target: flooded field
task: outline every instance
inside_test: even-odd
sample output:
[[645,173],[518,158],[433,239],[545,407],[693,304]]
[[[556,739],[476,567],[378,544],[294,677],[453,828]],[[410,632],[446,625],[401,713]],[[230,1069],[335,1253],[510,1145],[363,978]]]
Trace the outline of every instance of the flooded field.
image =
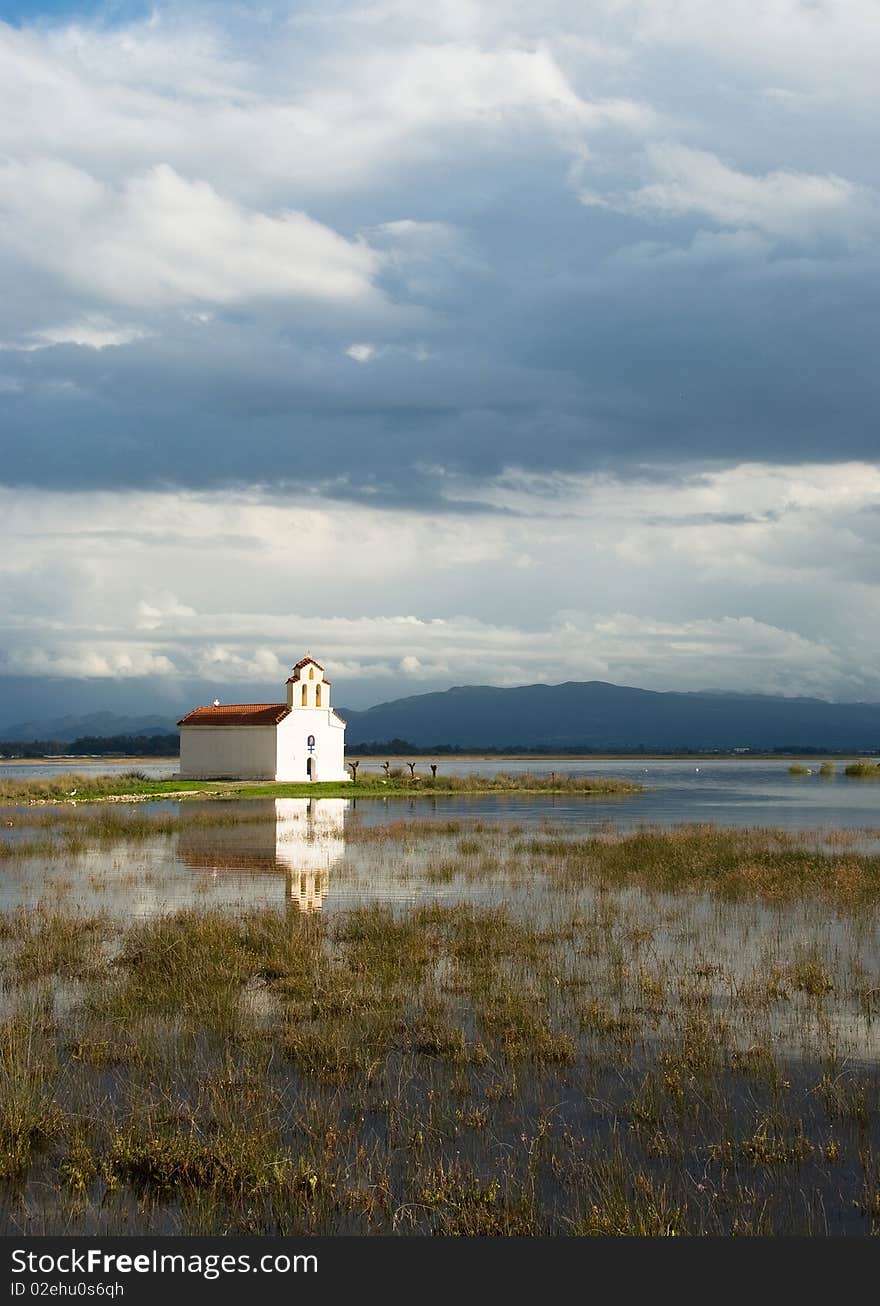
[[874,820],[798,829],[638,822],[630,809],[646,796],[619,799],[277,800],[34,806],[0,813],[0,1231],[7,1233],[321,1233],[480,1234],[871,1233],[880,1229],[880,861]]
[[[516,775],[605,776],[643,786],[643,792],[622,802],[616,798],[592,801],[587,809],[578,798],[517,795],[474,798],[443,797],[436,800],[444,812],[468,813],[481,819],[544,820],[551,800],[554,820],[596,824],[609,820],[634,826],[646,823],[670,825],[692,822],[747,826],[761,824],[795,829],[880,826],[880,784],[850,779],[843,774],[848,758],[837,761],[833,775],[819,775],[820,759],[808,758],[801,761],[808,774],[793,776],[788,771],[794,759],[654,759],[500,758],[439,759],[440,776],[496,775],[500,771]],[[67,759],[40,763],[0,762],[0,780],[50,778],[73,771],[89,777],[131,772],[132,761]],[[176,775],[176,762],[137,762],[137,771],[152,779],[168,779]],[[361,763],[360,775],[382,774],[380,760],[369,758]],[[416,773],[428,776],[431,758],[416,759]],[[421,799],[410,808],[413,814],[426,812]]]

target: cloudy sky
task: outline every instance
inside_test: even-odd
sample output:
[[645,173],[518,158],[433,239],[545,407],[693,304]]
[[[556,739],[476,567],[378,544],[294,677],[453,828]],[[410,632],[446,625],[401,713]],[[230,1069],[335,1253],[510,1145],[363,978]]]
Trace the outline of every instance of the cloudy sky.
[[880,168],[876,147],[880,14],[875,0],[462,0],[292,0],[288,3],[0,3],[0,722],[82,706],[176,711],[198,697],[276,697],[289,665],[309,647],[351,707],[454,684],[602,679],[660,689],[713,688],[880,700],[880,466],[877,431]]

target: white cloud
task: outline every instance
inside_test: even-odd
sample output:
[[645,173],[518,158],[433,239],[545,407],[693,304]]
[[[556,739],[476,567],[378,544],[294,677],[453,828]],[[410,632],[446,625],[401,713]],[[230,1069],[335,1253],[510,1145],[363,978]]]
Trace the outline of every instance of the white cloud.
[[174,672],[173,663],[163,655],[127,644],[122,645],[102,644],[100,649],[86,643],[75,642],[64,647],[63,651],[25,645],[8,651],[3,660],[4,673],[11,675],[65,677],[76,679],[130,679],[148,676],[163,677]]
[[819,176],[781,168],[759,177],[730,167],[712,152],[666,141],[648,146],[647,161],[655,179],[624,194],[610,195],[583,188],[581,195],[583,203],[649,215],[679,216],[693,213],[727,228],[753,228],[773,238],[808,240],[827,234],[846,236],[864,234],[877,218],[875,198],[869,191],[833,174]]
[[189,673],[212,680],[226,680],[232,683],[244,680],[257,680],[280,683],[288,673],[286,667],[273,650],[265,646],[251,647],[244,653],[241,648],[219,643],[196,649],[189,660],[179,660],[178,665]]
[[808,639],[794,631],[748,617],[666,622],[625,613],[617,613],[594,622],[590,634],[609,662],[626,668],[625,675],[639,683],[649,677],[656,682],[658,677],[677,688],[732,688],[790,695],[794,684],[800,693],[827,694],[829,683],[847,684],[846,656],[841,649],[823,641]]
[[642,48],[653,50],[689,51],[691,59],[709,60],[720,65],[738,69],[741,77],[747,71],[775,86],[830,88],[837,101],[872,103],[876,90],[876,69],[880,45],[880,11],[873,0],[776,0],[728,0],[722,5],[706,5],[703,0],[630,0],[623,10],[632,35]]
[[345,355],[361,365],[381,357],[394,356],[411,358],[423,363],[432,357],[431,351],[427,349],[423,343],[417,342],[412,345],[384,345],[380,346],[367,342],[358,342],[350,345],[344,351]]
[[20,342],[0,347],[13,348],[26,351],[66,344],[72,344],[97,350],[125,345],[139,339],[147,338],[153,333],[142,327],[120,324],[105,316],[96,314],[88,314],[76,320],[55,326],[46,327],[32,332]]
[[164,163],[112,187],[68,164],[42,159],[8,162],[0,168],[0,185],[7,196],[0,225],[0,240],[37,268],[51,271],[62,283],[88,296],[129,306],[156,307],[194,303],[231,304],[259,298],[298,298],[351,302],[368,295],[379,266],[378,256],[362,241],[350,241],[299,211],[270,214],[254,211],[221,196],[208,182],[186,179]]
[[22,32],[0,25],[0,79],[10,111],[0,119],[0,149],[62,156],[97,174],[118,172],[121,161],[141,172],[161,159],[186,176],[197,168],[217,189],[251,197],[259,177],[310,194],[362,185],[397,170],[407,159],[436,157],[436,134],[468,128],[472,149],[529,125],[564,138],[586,126],[631,120],[640,111],[624,97],[591,102],[576,94],[548,43],[500,27],[480,41],[427,32],[422,16],[403,29],[382,23],[364,34],[351,22],[334,21],[330,40],[316,45],[314,24],[251,25],[240,41],[223,29],[236,15],[218,6],[215,22],[200,22],[185,11],[159,10],[149,22],[105,29],[84,25]]
[[[843,161],[830,168],[789,165],[783,134],[779,158],[758,167],[750,133],[739,150],[724,87],[705,95],[705,127],[675,103],[693,46],[706,61],[721,25],[727,54],[751,65],[759,50],[775,60],[774,77],[759,89],[767,112],[787,117],[791,94],[805,103],[822,87],[821,42],[836,50],[842,81],[876,49],[876,25],[864,3],[822,5],[822,23],[792,0],[778,1],[747,21],[750,0],[734,0],[721,16],[684,0],[579,5],[559,0],[537,10],[523,3],[456,4],[429,15],[410,3],[352,3],[302,5],[284,21],[270,11],[254,23],[231,6],[159,8],[145,21],[103,26],[80,22],[20,29],[0,24],[1,258],[13,265],[3,284],[26,283],[4,309],[20,344],[53,342],[54,334],[99,348],[163,331],[153,316],[171,305],[208,327],[207,307],[298,302],[298,327],[308,335],[307,303],[388,311],[376,282],[393,274],[392,296],[438,307],[436,329],[447,326],[445,295],[481,277],[487,298],[499,292],[490,232],[474,240],[481,214],[515,196],[517,185],[536,171],[559,182],[543,202],[566,209],[566,175],[587,203],[663,220],[688,212],[717,224],[798,240],[826,234],[851,238],[874,226],[870,185],[850,179]],[[82,326],[107,306],[125,306],[124,322],[104,332]],[[790,41],[803,56],[796,89],[783,78]],[[377,332],[376,322],[358,321],[335,343],[339,352],[362,331]],[[541,250],[521,250],[514,265],[543,271]],[[725,149],[701,147],[717,130]],[[425,357],[432,348],[419,343],[410,354]],[[808,127],[817,152],[824,136]],[[410,327],[423,338],[426,318]],[[702,148],[678,144],[686,134]]]
[[[267,693],[279,692],[291,660],[305,647],[320,651],[343,703],[360,693],[377,699],[460,683],[511,684],[597,678],[658,688],[719,687],[880,699],[880,679],[874,654],[880,622],[880,467],[864,464],[784,468],[751,464],[670,484],[556,476],[542,480],[513,470],[493,487],[478,487],[507,513],[407,513],[314,500],[300,503],[250,495],[0,493],[0,636],[7,673],[109,677],[200,678],[216,684],[263,684]],[[296,574],[310,582],[291,591],[291,541],[296,541]],[[467,486],[450,478],[450,494],[467,500]],[[174,576],[173,591],[155,583],[155,576]]]
[[376,349],[374,345],[367,343],[352,343],[345,351],[346,355],[358,363],[365,363],[370,361],[376,354]]
[[197,617],[197,611],[192,607],[179,601],[176,595],[168,591],[164,591],[158,594],[151,594],[149,601],[141,598],[136,605],[136,630],[160,630],[169,619]]

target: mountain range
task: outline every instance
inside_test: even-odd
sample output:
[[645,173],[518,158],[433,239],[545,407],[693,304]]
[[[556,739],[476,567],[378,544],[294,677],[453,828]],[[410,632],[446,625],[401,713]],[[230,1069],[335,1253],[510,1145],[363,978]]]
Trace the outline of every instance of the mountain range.
[[100,711],[81,715],[68,714],[61,716],[14,722],[0,728],[0,741],[50,740],[60,742],[69,742],[85,736],[106,737],[117,735],[154,735],[177,732],[176,721],[158,715],[128,716],[108,711]]
[[[347,722],[348,751],[394,740],[428,750],[435,747],[607,751],[657,750],[818,749],[843,752],[880,750],[880,703],[834,703],[817,699],[720,692],[659,692],[594,681],[517,687],[465,686],[393,700],[364,710],[338,709]],[[67,742],[83,736],[152,735],[176,731],[175,719],[157,715],[130,716],[104,711],[13,723],[0,729],[0,740],[47,739]]]
[[839,751],[880,749],[880,704],[832,703],[817,699],[707,692],[658,692],[592,681],[550,685],[538,684],[506,689],[483,686],[467,686],[395,700],[363,711],[342,712],[348,721],[347,746],[399,739],[427,749],[440,744],[462,747],[511,749],[526,748],[626,751],[632,750],[821,748]]

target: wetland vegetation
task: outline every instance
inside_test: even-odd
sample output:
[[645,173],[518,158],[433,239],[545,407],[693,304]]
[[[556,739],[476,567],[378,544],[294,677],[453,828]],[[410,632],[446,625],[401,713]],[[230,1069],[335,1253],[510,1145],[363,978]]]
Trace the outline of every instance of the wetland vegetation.
[[385,797],[423,793],[435,795],[507,793],[546,794],[581,794],[588,797],[638,793],[641,786],[631,781],[609,777],[527,773],[465,776],[408,774],[398,767],[385,772],[360,774],[355,782],[268,783],[257,781],[212,781],[150,778],[137,770],[120,775],[86,776],[72,773],[31,780],[0,778],[0,803],[56,802],[169,797],[272,798],[299,797]]
[[352,888],[333,911],[306,912],[287,906],[166,906],[158,893],[148,909],[122,910],[110,891],[125,883],[134,904],[152,872],[139,849],[172,846],[185,827],[201,838],[248,840],[267,816],[250,804],[187,803],[177,811],[121,806],[8,810],[0,877],[30,886],[28,904],[0,912],[0,1226],[5,1233],[783,1234],[880,1232],[880,967],[880,860],[875,832],[803,833],[701,826],[628,832],[439,818],[348,824],[334,879]]

